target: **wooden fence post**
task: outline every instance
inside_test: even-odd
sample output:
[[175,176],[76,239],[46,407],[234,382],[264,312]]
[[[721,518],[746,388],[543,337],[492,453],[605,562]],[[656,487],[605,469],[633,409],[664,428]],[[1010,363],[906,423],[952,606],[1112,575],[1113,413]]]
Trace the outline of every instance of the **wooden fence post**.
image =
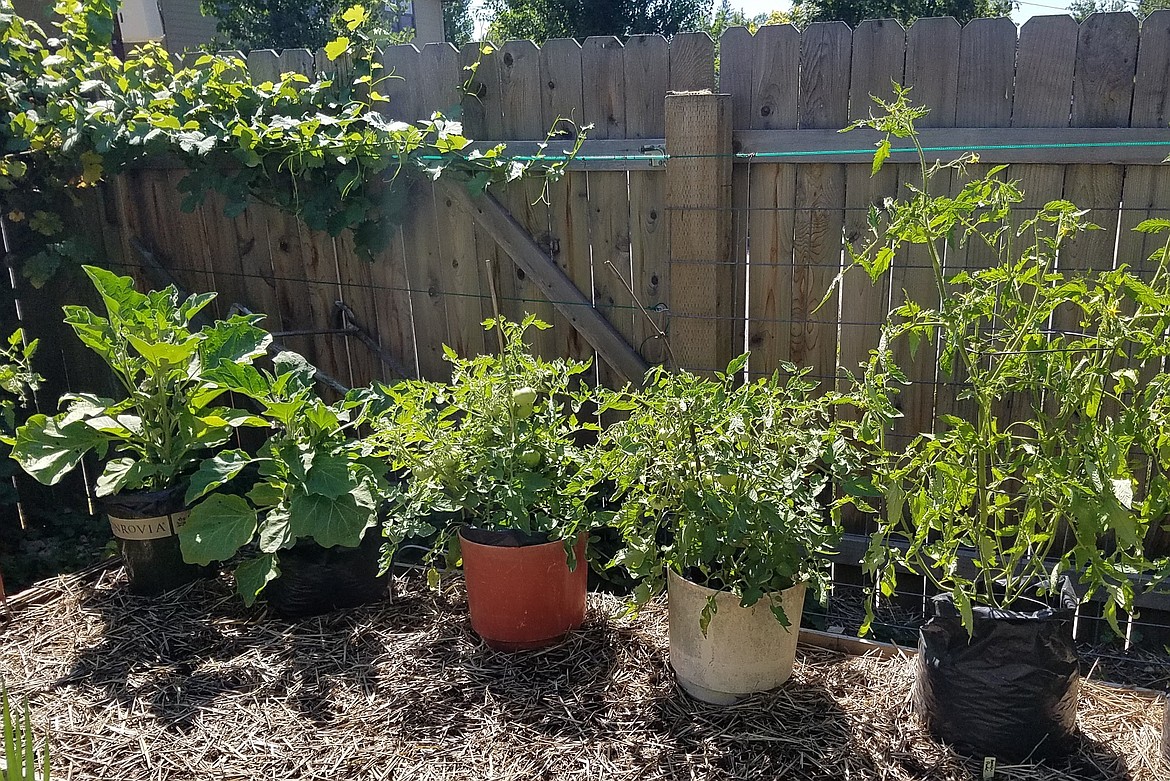
[[744,317],[744,304],[736,297],[736,261],[732,251],[732,96],[703,91],[667,94],[666,103],[667,202],[670,218],[669,334],[674,357],[679,367],[708,372],[723,369],[744,347],[734,344],[735,319]]

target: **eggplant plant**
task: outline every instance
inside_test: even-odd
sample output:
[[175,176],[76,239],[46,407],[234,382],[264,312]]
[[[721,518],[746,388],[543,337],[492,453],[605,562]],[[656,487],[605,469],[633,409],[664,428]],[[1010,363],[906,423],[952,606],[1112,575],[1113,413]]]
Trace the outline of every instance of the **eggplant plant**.
[[[379,507],[386,492],[383,461],[369,457],[370,444],[355,434],[374,412],[382,410],[383,397],[367,389],[353,390],[337,403],[327,404],[315,394],[315,369],[296,353],[282,352],[274,359],[275,373],[240,365],[224,372],[221,379],[233,392],[258,402],[271,434],[255,455],[234,448],[204,460],[192,478],[185,500],[194,508],[178,536],[185,561],[203,565],[231,559],[252,543],[258,545],[235,570],[237,589],[246,604],[251,605],[269,582],[280,575],[280,553],[305,539],[324,547],[357,547],[366,533],[377,524]],[[223,488],[239,478],[247,483],[238,490]]]
[[179,485],[195,471],[204,453],[227,442],[236,428],[264,423],[248,412],[216,404],[228,389],[217,377],[226,367],[243,368],[265,353],[271,337],[257,325],[262,315],[235,316],[195,329],[191,321],[216,297],[213,292],[182,297],[174,286],[144,294],[136,291],[133,280],[94,266],[84,266],[104,305],[104,316],[84,306],[65,306],[65,320],[85,345],[103,359],[124,393],[120,398],[107,398],[90,393],[70,394],[61,397],[62,411],[53,417],[35,413],[17,431],[13,457],[27,473],[46,485],[56,484],[91,451],[106,463],[95,485],[99,497],[129,491],[154,491]]
[[[785,363],[772,375],[743,384],[746,353],[713,377],[659,367],[651,369],[642,388],[603,392],[600,413],[620,413],[627,417],[604,430],[591,467],[592,479],[615,486],[616,522],[626,543],[613,562],[644,578],[633,596],[642,603],[664,587],[665,567],[704,587],[736,594],[747,608],[766,598],[777,620],[788,626],[778,593],[804,581],[819,595],[828,587],[828,554],[841,536],[840,507],[874,492],[865,471],[865,454],[851,440],[849,425],[833,413],[844,397],[819,393],[805,371]],[[699,619],[704,632],[716,608],[713,595]]]
[[[853,124],[885,133],[874,159],[875,173],[889,155],[891,138],[908,139],[916,149],[921,174],[905,196],[871,212],[872,240],[852,261],[875,281],[888,274],[895,258],[913,246],[927,258],[934,282],[928,297],[908,297],[892,311],[858,385],[867,407],[860,431],[884,447],[899,389],[907,383],[902,355],[913,355],[920,344],[937,343],[939,377],[953,380],[961,388],[955,409],[884,461],[881,471],[885,508],[863,564],[883,594],[892,595],[900,568],[923,575],[952,600],[970,632],[973,605],[1009,609],[1022,598],[1056,596],[1066,574],[1079,584],[1084,598],[1103,597],[1105,618],[1117,629],[1117,609],[1133,611],[1137,575],[1148,573],[1147,587],[1167,578],[1170,566],[1147,560],[1143,541],[1165,518],[1170,485],[1170,429],[1166,412],[1170,383],[1161,368],[1168,351],[1165,335],[1170,324],[1170,283],[1164,246],[1140,272],[1125,266],[1103,271],[1064,271],[1057,259],[1080,234],[1096,228],[1074,204],[1059,199],[1025,215],[1019,185],[1002,177],[1003,165],[945,195],[943,182],[964,174],[973,157],[928,165],[913,125],[927,110],[911,105],[906,90],[899,88],[893,102],[879,101],[881,114]],[[952,270],[946,256],[969,245],[991,254],[994,261],[979,270]],[[1149,234],[1170,228],[1167,220],[1150,220],[1136,228]]]

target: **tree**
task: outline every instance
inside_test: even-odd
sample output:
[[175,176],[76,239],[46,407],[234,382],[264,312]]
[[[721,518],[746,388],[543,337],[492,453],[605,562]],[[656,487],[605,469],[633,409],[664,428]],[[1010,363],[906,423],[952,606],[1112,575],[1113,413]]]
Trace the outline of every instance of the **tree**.
[[475,23],[470,11],[470,0],[449,0],[443,3],[444,35],[446,40],[460,47],[474,38]]
[[996,17],[1010,15],[1014,4],[1013,0],[794,0],[794,11],[807,21],[844,21],[854,28],[864,19],[896,19],[909,26],[916,18],[950,16],[963,23],[975,18]]
[[746,27],[754,35],[760,28],[767,25],[794,24],[801,24],[802,19],[790,12],[776,10],[749,16],[741,10],[732,8],[730,0],[721,0],[715,9],[709,24],[699,28],[708,32],[717,43],[724,32],[728,29],[734,27]]
[[1140,19],[1157,10],[1170,9],[1170,0],[1073,0],[1069,3],[1068,10],[1078,21],[1084,21],[1090,14],[1098,12],[1108,12],[1133,11]]
[[[349,7],[358,4],[356,0],[227,0],[201,0],[202,14],[217,17],[217,33],[216,48],[241,50],[307,48],[313,50],[322,48],[345,30],[339,16]],[[384,2],[380,0],[369,0],[366,5],[371,20],[366,25],[367,34],[389,40],[402,39],[402,35],[391,31],[402,12],[402,2]]]
[[531,39],[539,43],[550,38],[582,38],[598,35],[624,36],[656,33],[670,35],[689,30],[703,29],[707,26],[710,0],[488,0],[487,6],[494,15],[489,31],[489,37],[495,39]]

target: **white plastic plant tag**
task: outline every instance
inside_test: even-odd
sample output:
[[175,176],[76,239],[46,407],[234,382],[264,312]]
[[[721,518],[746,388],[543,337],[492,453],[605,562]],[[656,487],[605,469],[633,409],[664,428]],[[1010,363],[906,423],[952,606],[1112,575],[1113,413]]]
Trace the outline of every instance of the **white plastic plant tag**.
[[983,763],[983,767],[982,780],[987,781],[994,778],[996,769],[996,757],[985,757]]

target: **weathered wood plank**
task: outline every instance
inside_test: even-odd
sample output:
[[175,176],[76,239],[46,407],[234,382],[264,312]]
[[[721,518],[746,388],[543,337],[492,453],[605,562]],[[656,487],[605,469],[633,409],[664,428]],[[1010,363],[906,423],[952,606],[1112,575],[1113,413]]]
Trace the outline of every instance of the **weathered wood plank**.
[[[903,83],[906,48],[906,31],[897,20],[863,21],[854,32],[851,64],[849,120],[866,118],[875,107],[869,96],[889,99],[893,84]],[[864,273],[847,274],[842,283],[839,363],[844,369],[856,374],[879,340],[881,324],[886,318],[889,300],[889,276],[874,284]],[[870,164],[863,163],[846,167],[846,182],[844,235],[848,246],[858,252],[873,239],[868,224],[869,209],[881,206],[884,198],[898,195],[898,170],[890,164],[874,175]],[[834,313],[822,312],[816,316],[826,320],[835,317]],[[853,141],[850,133],[844,140]]]
[[[549,185],[550,219],[548,247],[558,266],[592,305],[592,274],[588,214],[588,177],[582,172],[568,172],[561,181]],[[550,128],[560,119],[559,127],[566,135],[559,137],[562,146],[575,138],[579,127],[585,124],[582,78],[582,53],[580,44],[570,38],[545,41],[541,51],[541,69],[544,75],[541,92],[542,123]],[[554,318],[554,332],[557,336],[559,355],[587,361],[594,353],[592,347],[559,311]]]
[[[757,376],[771,374],[780,362],[790,360],[789,317],[791,307],[796,165],[762,161],[749,163],[749,237],[747,323],[747,346],[750,351],[749,372]],[[752,75],[750,117],[750,132],[791,131],[798,126],[799,81],[791,77],[800,70],[800,32],[791,25],[762,27],[751,41]]]
[[[589,205],[589,226],[592,251],[594,305],[614,326],[616,330],[628,339],[635,339],[633,301],[626,287],[632,275],[628,176],[624,173],[589,172],[588,177]],[[584,95],[584,120],[594,126],[593,134],[606,138],[618,138],[626,136],[627,120],[626,99],[627,89],[623,44],[615,37],[591,37],[584,42],[582,50],[582,79],[589,86]],[[607,365],[598,364],[599,382],[613,386],[619,379]]]
[[[732,129],[750,129],[752,116],[753,62],[753,37],[745,27],[735,27],[726,31],[720,40],[720,65],[719,74],[720,92],[732,96]],[[736,352],[746,349],[746,312],[748,249],[750,217],[750,183],[751,167],[745,160],[737,159],[733,167],[732,192],[732,256],[736,273],[734,297],[739,315],[734,319],[732,341]]]
[[[907,49],[905,84],[912,88],[913,102],[929,106],[930,111],[918,124],[922,128],[952,128],[955,124],[962,30],[955,20],[948,18],[917,20],[907,31]],[[895,424],[895,447],[902,446],[918,433],[933,431],[936,414],[954,399],[956,377],[938,376],[936,370],[936,345],[924,341],[913,356],[905,343],[896,347],[896,358],[906,372],[911,384],[904,389],[898,405],[904,416]],[[900,307],[908,297],[913,297],[926,306],[938,306],[930,257],[925,247],[911,247],[897,254],[891,274],[891,307]],[[900,197],[909,197],[908,184],[922,183],[918,164],[898,165]],[[951,186],[950,177],[944,174],[936,178],[932,194],[946,194]],[[945,135],[952,130],[938,130]]]
[[[1138,45],[1138,21],[1131,13],[1094,14],[1079,26],[1071,125],[1082,127],[1126,127],[1129,123],[1133,95]],[[1064,197],[1081,207],[1094,210],[1088,217],[1104,229],[1086,233],[1069,243],[1061,255],[1060,263],[1065,270],[1112,267],[1117,233],[1118,211],[1122,195],[1123,169],[1115,165],[1082,165],[1070,165],[1065,171]],[[1058,328],[1075,324],[1075,313],[1068,312],[1057,318]]]
[[[979,124],[988,127],[1007,127],[1011,125],[1013,104],[1017,33],[1016,25],[1010,18],[975,19],[963,28],[960,46],[959,94],[961,98],[956,106],[955,125]],[[953,270],[984,268],[998,261],[998,250],[982,241],[974,240],[948,250],[947,266]],[[985,176],[991,164],[986,161],[968,166],[968,179]],[[958,188],[961,183],[955,182],[953,187]]]
[[[631,261],[631,285],[640,303],[649,310],[670,299],[669,276],[670,240],[667,206],[667,178],[656,171],[631,171],[629,175]],[[624,52],[627,112],[626,136],[632,139],[649,139],[665,136],[665,114],[664,95],[669,91],[669,45],[664,37],[654,36],[633,36],[626,43]],[[631,311],[633,321],[629,335],[631,342],[650,363],[663,363],[666,359],[665,346],[655,338],[657,331],[636,308]],[[663,325],[660,316],[656,315],[659,328]]]
[[[502,140],[537,137],[546,134],[548,127],[544,121],[541,104],[532,97],[538,94],[544,81],[539,48],[530,41],[510,41],[501,50],[501,100],[504,120]],[[498,199],[537,241],[548,235],[550,215],[542,178],[531,178],[510,184],[497,194]],[[537,284],[527,277],[526,271],[504,256],[500,274],[510,276],[510,286],[515,297],[514,308],[518,316],[530,313],[551,324],[554,319],[555,307],[546,300]],[[529,331],[529,343],[536,354],[550,359],[560,353],[556,337],[551,330],[541,331]]]
[[[1117,261],[1147,273],[1152,271],[1148,259],[1152,252],[1165,245],[1165,236],[1135,233],[1132,228],[1146,219],[1170,216],[1170,206],[1165,195],[1170,192],[1170,168],[1163,165],[1138,166],[1132,165],[1126,168],[1122,198],[1124,209],[1121,218]],[[1170,45],[1170,10],[1161,10],[1147,16],[1141,23],[1134,96],[1130,120],[1132,128],[1164,128],[1170,125]]]
[[670,41],[670,58],[671,90],[678,91],[714,90],[716,83],[714,64],[714,43],[706,32],[682,33],[674,35]]
[[[791,354],[794,363],[812,368],[812,374],[825,387],[832,387],[837,363],[837,325],[834,317],[823,314],[836,312],[838,307],[837,293],[830,296],[819,311],[815,311],[841,268],[845,186],[845,167],[832,164],[812,164],[798,168],[796,180],[796,202],[799,208],[795,215],[792,299],[790,312]],[[850,64],[852,51],[852,32],[846,24],[829,22],[809,25],[802,34],[799,127],[840,129],[848,121]]]

